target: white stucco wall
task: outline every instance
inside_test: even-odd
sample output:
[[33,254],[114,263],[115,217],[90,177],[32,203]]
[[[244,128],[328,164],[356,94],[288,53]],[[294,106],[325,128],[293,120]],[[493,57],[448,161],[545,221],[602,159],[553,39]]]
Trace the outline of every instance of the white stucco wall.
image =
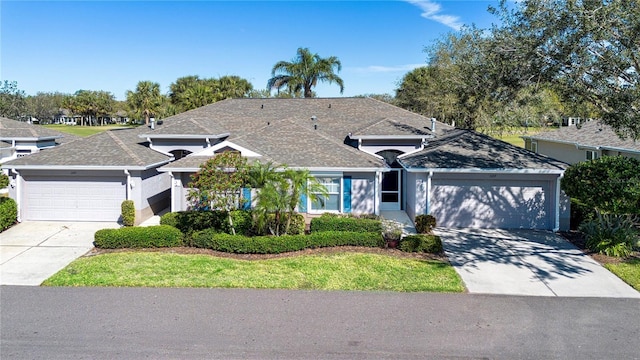
[[215,144],[220,141],[217,139],[211,139],[208,145],[205,140],[201,139],[191,139],[193,140],[185,139],[153,139],[152,144],[153,149],[164,153],[168,153],[175,150],[186,150],[194,153]]
[[404,153],[414,151],[420,148],[422,140],[417,139],[408,139],[404,140],[400,139],[394,140],[363,140],[360,145],[360,150],[373,154],[385,150],[398,150]]
[[355,214],[371,214],[375,213],[375,173],[357,173],[345,172],[343,176],[351,176],[351,212]]
[[574,164],[586,160],[586,150],[582,149],[577,149],[575,145],[557,143],[544,141],[542,140],[537,140],[538,145],[538,153],[545,155],[558,160],[563,161],[570,164]]

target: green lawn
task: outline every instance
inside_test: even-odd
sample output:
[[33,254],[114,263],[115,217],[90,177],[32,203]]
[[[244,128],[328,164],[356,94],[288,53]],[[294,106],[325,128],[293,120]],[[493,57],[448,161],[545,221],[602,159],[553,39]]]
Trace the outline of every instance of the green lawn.
[[604,266],[613,273],[627,283],[640,292],[640,258],[634,258],[618,264],[605,264]]
[[191,287],[336,290],[376,290],[410,292],[424,291],[445,292],[463,292],[465,286],[450,264],[430,260],[402,259],[385,255],[347,252],[253,261],[228,259],[204,255],[190,255],[150,252],[124,252],[98,255],[78,259],[43,283],[47,286],[120,286],[143,287]]
[[558,129],[553,127],[545,128],[536,128],[530,127],[528,128],[514,128],[509,130],[505,130],[502,134],[493,133],[489,131],[483,131],[483,129],[478,129],[478,131],[488,134],[493,137],[511,144],[520,147],[524,147],[524,141],[520,136],[530,135],[534,135],[539,133],[543,131],[548,131]]
[[47,128],[66,133],[71,134],[78,136],[85,137],[108,130],[124,128],[129,127],[125,125],[117,125],[95,126],[80,126],[58,125],[51,125],[41,125]]

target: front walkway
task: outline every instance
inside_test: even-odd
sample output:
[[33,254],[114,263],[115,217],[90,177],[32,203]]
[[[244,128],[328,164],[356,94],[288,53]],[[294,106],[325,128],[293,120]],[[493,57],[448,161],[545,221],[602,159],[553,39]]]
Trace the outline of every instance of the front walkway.
[[25,221],[6,230],[0,234],[0,285],[29,285],[36,286],[66,266],[75,259],[85,254],[93,248],[94,235],[97,230],[105,228],[119,228],[120,224],[105,222],[55,222]]
[[393,221],[401,225],[403,233],[403,237],[409,235],[416,234],[417,232],[415,227],[412,221],[409,217],[405,211],[380,211],[380,216],[384,219]]
[[446,255],[464,281],[469,293],[543,296],[640,298],[640,293],[614,275],[559,235],[547,231],[525,230],[453,229],[436,228],[435,233],[441,236]]

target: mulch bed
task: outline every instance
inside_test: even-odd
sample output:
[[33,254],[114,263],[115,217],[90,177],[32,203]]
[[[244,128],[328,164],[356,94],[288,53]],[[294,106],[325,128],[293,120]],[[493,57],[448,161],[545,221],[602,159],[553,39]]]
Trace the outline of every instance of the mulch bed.
[[626,261],[630,259],[636,258],[640,260],[640,252],[637,251],[633,252],[631,256],[627,258],[612,257],[594,252],[586,248],[586,241],[583,234],[578,231],[572,230],[558,233],[586,254],[588,255],[601,264],[618,264]]
[[159,248],[143,249],[101,249],[95,248],[84,256],[92,256],[102,254],[136,251],[137,252],[155,252],[177,254],[194,254],[207,255],[215,257],[243,260],[259,260],[285,258],[304,255],[331,254],[349,252],[376,254],[391,256],[399,258],[421,260],[436,260],[444,262],[448,262],[446,255],[442,254],[418,253],[410,253],[388,248],[377,248],[350,246],[342,246],[338,247],[309,249],[278,254],[237,254],[215,251],[214,250],[189,247]]

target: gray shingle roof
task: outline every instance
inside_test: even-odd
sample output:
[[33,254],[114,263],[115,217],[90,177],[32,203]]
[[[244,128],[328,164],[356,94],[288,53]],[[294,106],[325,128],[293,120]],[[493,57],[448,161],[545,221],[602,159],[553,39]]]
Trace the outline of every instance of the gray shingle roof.
[[[261,127],[250,133],[229,139],[232,143],[264,155],[258,159],[262,162],[271,161],[278,165],[286,165],[290,167],[319,168],[340,168],[359,169],[384,168],[385,164],[382,160],[370,154],[358,150],[326,135],[319,131],[299,125],[294,120],[284,119]],[[195,169],[208,158],[192,155],[179,160],[163,167],[164,170]]]
[[[414,135],[418,133],[430,134],[431,120],[422,116],[374,99],[366,98],[316,98],[312,99],[229,99],[176,115],[165,119],[162,125],[145,134],[167,135],[216,134],[230,133],[232,137],[244,134],[266,125],[286,118],[300,126],[312,128],[315,123],[319,131],[334,139],[343,139],[350,133],[364,135]],[[442,129],[451,128],[444,124],[439,124]],[[318,120],[312,121],[313,115]]]
[[592,120],[582,123],[579,127],[574,125],[560,128],[554,131],[543,132],[532,136],[524,137],[536,140],[545,140],[576,144],[580,146],[623,149],[640,152],[640,142],[630,139],[622,140],[609,126],[604,124],[597,120]]
[[423,150],[398,160],[406,168],[447,169],[474,169],[493,170],[514,169],[563,170],[569,165],[542,155],[536,154],[527,150],[470,130],[453,130],[435,140],[428,141]]
[[0,117],[0,140],[8,140],[21,138],[26,139],[55,138],[58,143],[63,143],[78,139],[77,136],[60,132],[55,130],[49,129],[43,126],[30,124],[26,122],[22,122],[4,117]]
[[110,130],[77,140],[64,145],[36,153],[26,157],[19,158],[3,164],[3,167],[14,167],[21,168],[51,166],[56,167],[107,167],[130,168],[145,168],[151,165],[170,161],[170,157],[149,148],[144,140],[137,136],[143,131],[149,131],[145,128],[137,128],[135,129],[128,129]]

